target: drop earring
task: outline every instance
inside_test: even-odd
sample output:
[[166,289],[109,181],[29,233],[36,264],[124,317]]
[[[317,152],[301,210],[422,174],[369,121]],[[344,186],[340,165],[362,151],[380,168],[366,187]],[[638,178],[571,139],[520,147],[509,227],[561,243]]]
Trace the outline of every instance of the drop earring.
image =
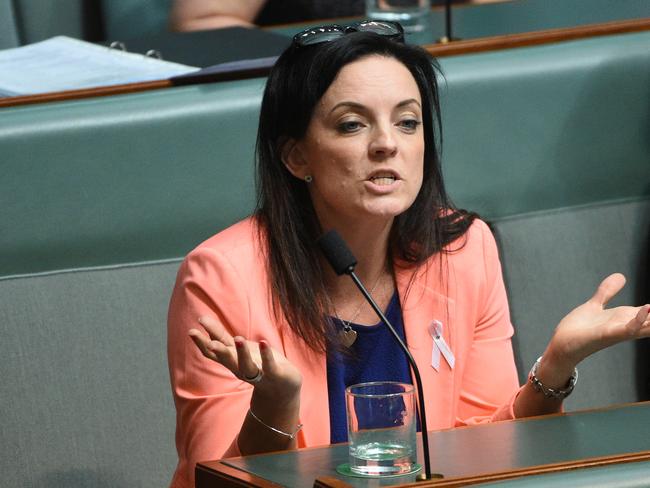
[[306,175],[304,178],[305,182],[307,183],[311,183],[313,181],[313,177],[310,175]]

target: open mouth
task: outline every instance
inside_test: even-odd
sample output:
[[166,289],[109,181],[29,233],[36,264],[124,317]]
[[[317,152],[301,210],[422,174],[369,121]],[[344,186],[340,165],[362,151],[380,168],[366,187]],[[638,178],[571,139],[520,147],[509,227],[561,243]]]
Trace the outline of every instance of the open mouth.
[[379,186],[385,186],[393,184],[397,179],[394,174],[379,174],[372,176],[369,180],[375,184]]

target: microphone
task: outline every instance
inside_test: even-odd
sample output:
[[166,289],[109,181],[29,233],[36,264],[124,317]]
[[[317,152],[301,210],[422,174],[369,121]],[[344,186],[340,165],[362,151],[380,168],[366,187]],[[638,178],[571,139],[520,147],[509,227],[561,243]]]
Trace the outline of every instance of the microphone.
[[334,229],[319,238],[317,243],[328,262],[339,276],[348,274],[381,320],[388,328],[404,353],[414,373],[418,395],[418,406],[421,429],[425,470],[425,480],[432,479],[425,408],[422,384],[419,370],[411,354],[399,335],[375,302],[368,291],[354,272],[357,261],[345,242]]

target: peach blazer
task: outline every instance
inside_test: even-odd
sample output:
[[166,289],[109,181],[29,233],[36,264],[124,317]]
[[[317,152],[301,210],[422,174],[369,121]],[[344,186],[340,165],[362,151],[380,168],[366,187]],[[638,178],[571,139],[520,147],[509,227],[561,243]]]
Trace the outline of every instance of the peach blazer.
[[[188,329],[198,326],[197,317],[211,314],[222,322],[232,335],[240,335],[255,341],[265,339],[299,368],[303,376],[301,396],[300,421],[304,426],[298,437],[299,447],[329,444],[330,437],[325,355],[312,353],[286,326],[276,323],[271,311],[264,252],[260,245],[254,219],[248,218],[208,239],[189,254],[180,267],[171,300],[168,321],[168,354],[171,382],[177,413],[176,440],[179,462],[172,483],[173,488],[193,488],[195,462],[239,455],[236,438],[250,402],[252,387],[236,378],[224,367],[204,358],[188,336]],[[485,223],[476,220],[464,237],[450,246],[448,253],[432,257],[414,276],[412,270],[396,267],[396,281],[401,304],[407,344],[421,371],[429,430],[435,430],[474,423],[513,418],[512,404],[519,388],[511,343],[513,333],[495,240]],[[433,319],[443,322],[443,336],[456,358],[453,370],[442,358],[438,372],[431,365],[433,342],[430,331]]]

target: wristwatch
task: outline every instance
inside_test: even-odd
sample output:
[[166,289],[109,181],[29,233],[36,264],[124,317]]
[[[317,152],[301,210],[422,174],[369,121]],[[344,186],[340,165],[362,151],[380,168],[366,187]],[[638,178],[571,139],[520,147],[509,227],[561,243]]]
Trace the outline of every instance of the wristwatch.
[[528,380],[536,391],[541,392],[547,398],[553,398],[558,400],[562,400],[571,394],[578,380],[578,371],[575,367],[566,387],[562,389],[557,389],[549,387],[543,384],[536,375],[542,357],[540,356],[535,362],[528,375]]

